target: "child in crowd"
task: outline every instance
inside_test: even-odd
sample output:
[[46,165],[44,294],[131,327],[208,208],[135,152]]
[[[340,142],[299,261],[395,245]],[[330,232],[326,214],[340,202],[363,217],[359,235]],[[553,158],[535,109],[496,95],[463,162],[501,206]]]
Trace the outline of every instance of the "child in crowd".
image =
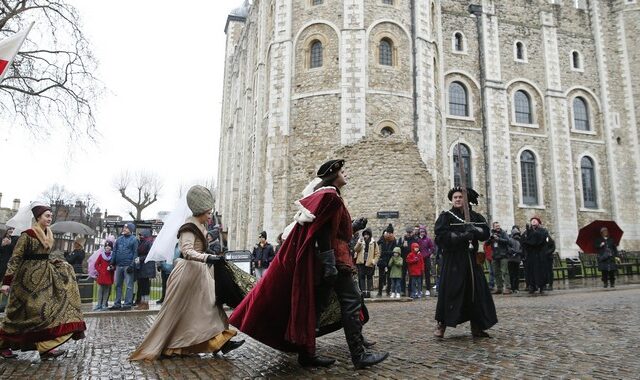
[[113,246],[113,242],[107,240],[104,245],[104,249],[98,257],[95,264],[95,268],[98,274],[96,282],[98,283],[98,302],[94,310],[106,310],[108,306],[108,299],[110,294],[111,286],[114,281],[114,272],[110,264]]
[[401,256],[401,248],[396,246],[393,250],[393,256],[390,258],[388,266],[390,273],[390,278],[392,284],[390,298],[400,298],[402,276],[403,260]]
[[408,270],[412,287],[411,286],[412,292],[411,297],[414,299],[421,298],[422,294],[422,278],[424,271],[424,261],[420,252],[419,243],[412,243],[410,252],[407,256],[407,262]]

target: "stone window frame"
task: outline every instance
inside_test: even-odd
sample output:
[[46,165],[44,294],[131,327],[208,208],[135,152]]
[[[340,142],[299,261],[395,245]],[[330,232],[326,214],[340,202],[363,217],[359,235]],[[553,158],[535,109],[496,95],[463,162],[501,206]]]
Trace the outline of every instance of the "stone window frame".
[[[600,166],[597,155],[589,151],[583,151],[577,158],[575,163],[579,181],[577,183],[580,196],[580,204],[579,211],[586,212],[605,212],[606,210],[602,209],[601,204],[602,199],[601,196],[603,193],[602,182],[600,179],[600,172],[601,174]],[[596,203],[596,208],[585,206],[584,199],[584,194],[582,170],[582,159],[586,157],[589,158],[593,164],[594,183]]]
[[[445,93],[444,93],[446,101],[445,103],[446,119],[450,119],[475,122],[476,107],[475,100],[474,91],[479,91],[479,84],[473,80],[469,74],[459,71],[451,71],[446,73],[445,74]],[[449,106],[449,91],[450,85],[454,82],[458,82],[462,84],[467,92],[468,116],[460,116],[451,114]]]
[[[320,6],[325,4],[325,1],[323,0],[308,0],[308,4],[307,2],[308,7],[313,7]],[[318,1],[320,2],[316,4],[314,3]]]
[[[398,50],[396,42],[399,39],[396,35],[387,31],[381,31],[370,37],[375,43],[375,64],[379,67],[398,69],[400,65],[399,66]],[[382,40],[386,40],[391,44],[392,64],[390,65],[385,65],[380,63],[380,43]]]
[[[378,136],[382,136],[380,137],[386,138],[399,133],[400,129],[398,125],[395,121],[389,119],[385,119],[378,122],[375,128],[374,129],[374,133]],[[385,129],[389,129],[393,132],[390,134],[385,136],[383,133],[384,128]]]
[[[584,72],[584,60],[582,54],[577,50],[572,50],[569,55],[570,67],[572,71],[579,72]],[[577,58],[577,66],[576,63],[576,56]]]
[[[389,37],[384,37],[378,41],[377,45],[378,55],[378,66],[386,66],[393,67],[395,62],[394,58],[396,54],[394,54],[395,47],[393,42]],[[383,44],[387,44],[389,48],[389,56],[384,59],[389,58],[390,60],[389,64],[383,62],[383,53],[382,48]]]
[[[456,54],[467,55],[468,55],[467,46],[467,40],[465,34],[461,31],[457,30],[452,34],[451,45],[452,53]],[[462,45],[462,50],[457,50],[458,35],[460,36],[460,40]]]
[[[572,94],[567,97],[567,106],[569,110],[569,118],[570,132],[576,134],[597,136],[600,128],[599,121],[595,117],[594,113],[596,109],[592,95],[578,88],[571,90]],[[588,130],[579,130],[575,128],[574,99],[579,97],[584,101],[587,107],[587,111],[590,129]]]
[[[521,63],[528,63],[528,57],[527,52],[526,45],[523,41],[519,40],[515,40],[513,46],[513,53],[514,61]],[[522,51],[522,58],[518,58],[518,47],[520,44]]]
[[[319,32],[313,32],[307,36],[304,40],[302,44],[304,47],[303,51],[304,61],[304,68],[309,71],[321,70],[325,67],[326,59],[327,44],[328,40],[325,35]],[[311,48],[314,42],[319,41],[322,45],[322,65],[318,67],[311,67]]]
[[467,184],[467,187],[473,187],[474,184],[478,183],[478,179],[476,177],[476,172],[474,163],[477,159],[477,154],[475,150],[472,145],[464,139],[460,138],[450,144],[449,151],[449,157],[448,157],[450,173],[450,187],[455,187],[455,181],[456,171],[453,158],[457,156],[457,152],[456,148],[458,143],[464,145],[469,151],[469,162],[470,172],[467,177],[471,179],[471,184]]
[[[525,89],[519,89],[514,92],[513,97],[513,108],[514,120],[515,124],[526,125],[530,125],[534,124],[535,107],[533,107],[533,103],[531,95]],[[521,94],[526,102],[526,113],[518,110],[518,102],[519,104],[518,95]],[[527,122],[518,121],[518,114],[526,115]]]
[[384,6],[389,6],[394,7],[395,5],[395,1],[393,0],[381,0],[381,4]]
[[[510,126],[529,128],[540,128],[537,117],[538,103],[535,96],[532,95],[532,92],[537,89],[530,84],[526,82],[518,82],[511,88],[510,93],[511,106],[510,109]],[[518,91],[521,91],[527,95],[529,99],[530,103],[530,110],[532,118],[532,123],[527,124],[521,123],[516,122],[515,101],[515,96]],[[530,85],[533,88],[529,88]]]
[[[542,157],[536,149],[529,145],[525,145],[516,153],[515,159],[517,170],[517,178],[519,191],[518,192],[518,208],[525,209],[546,209],[544,197],[544,186],[542,172]],[[525,204],[523,197],[522,167],[521,164],[521,156],[525,151],[529,151],[534,155],[536,167],[536,180],[538,201],[537,205]]]

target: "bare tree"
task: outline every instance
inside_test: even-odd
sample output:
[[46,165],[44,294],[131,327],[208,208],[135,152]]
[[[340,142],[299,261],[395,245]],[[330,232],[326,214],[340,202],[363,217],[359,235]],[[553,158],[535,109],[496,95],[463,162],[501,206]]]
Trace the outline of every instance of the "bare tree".
[[64,0],[0,0],[0,41],[26,28],[31,20],[37,20],[27,39],[12,64],[7,75],[0,83],[0,114],[14,124],[20,125],[34,132],[46,132],[60,124],[67,129],[71,138],[87,137],[93,138],[95,134],[94,105],[104,86],[93,76],[97,64],[81,27],[80,17],[76,9]]
[[66,220],[69,211],[68,208],[74,201],[77,197],[75,194],[67,189],[62,185],[56,183],[47,188],[41,193],[41,197],[51,206],[53,215],[53,223],[60,217]]
[[122,197],[135,208],[136,214],[129,212],[129,215],[136,220],[141,220],[142,211],[149,206],[157,201],[159,193],[163,185],[157,175],[144,171],[140,171],[133,173],[124,170],[114,181],[114,185]]

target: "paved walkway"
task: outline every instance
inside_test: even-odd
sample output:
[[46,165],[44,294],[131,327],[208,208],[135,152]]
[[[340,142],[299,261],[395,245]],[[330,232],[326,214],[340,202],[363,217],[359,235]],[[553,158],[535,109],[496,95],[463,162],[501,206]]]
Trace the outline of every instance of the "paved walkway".
[[455,329],[448,329],[444,342],[432,338],[435,298],[410,302],[372,302],[370,306],[371,320],[365,328],[366,337],[377,342],[376,349],[391,351],[390,359],[369,369],[354,372],[342,333],[337,332],[319,339],[319,353],[336,358],[338,363],[329,369],[303,369],[297,365],[295,356],[279,352],[248,338],[243,347],[226,355],[203,355],[198,357],[167,359],[150,363],[128,362],[127,357],[139,342],[155,316],[154,312],[97,313],[87,317],[88,335],[84,340],[66,344],[67,354],[54,360],[40,361],[35,352],[20,353],[17,360],[0,360],[0,378],[27,379],[66,378],[178,379],[223,378],[233,379],[282,377],[295,378],[385,378],[407,379],[416,378],[487,379],[533,378],[628,379],[638,378],[640,367],[638,352],[640,345],[640,286],[628,281],[615,289],[587,288],[556,291],[544,296],[496,296],[495,300],[500,321],[490,332],[494,338],[475,340],[471,338],[468,324]]

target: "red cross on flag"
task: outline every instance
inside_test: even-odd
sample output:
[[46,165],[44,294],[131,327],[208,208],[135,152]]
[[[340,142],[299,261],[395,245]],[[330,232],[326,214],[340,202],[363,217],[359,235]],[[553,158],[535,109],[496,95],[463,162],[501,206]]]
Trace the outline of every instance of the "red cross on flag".
[[0,82],[1,82],[8,70],[15,56],[19,50],[31,28],[33,26],[33,22],[27,29],[21,32],[15,34],[1,41],[0,42]]

